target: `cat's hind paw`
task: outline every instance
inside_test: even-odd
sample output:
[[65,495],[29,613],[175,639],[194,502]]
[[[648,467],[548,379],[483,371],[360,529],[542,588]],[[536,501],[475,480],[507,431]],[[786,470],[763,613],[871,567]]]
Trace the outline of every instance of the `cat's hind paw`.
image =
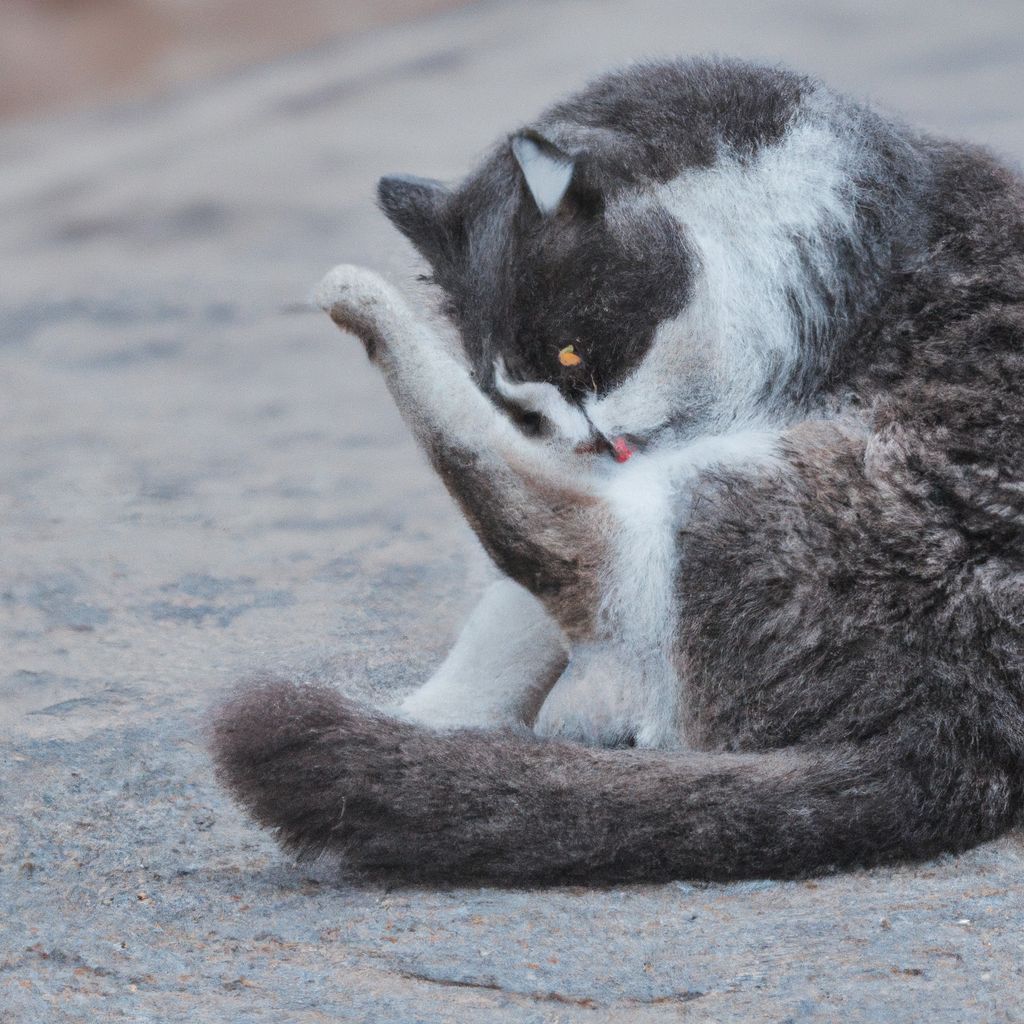
[[630,746],[666,749],[677,747],[680,740],[676,720],[676,686],[667,673],[654,671],[654,666],[644,667],[612,644],[576,645],[566,669],[541,706],[534,728],[535,734],[547,738],[567,739],[593,746],[612,747]]

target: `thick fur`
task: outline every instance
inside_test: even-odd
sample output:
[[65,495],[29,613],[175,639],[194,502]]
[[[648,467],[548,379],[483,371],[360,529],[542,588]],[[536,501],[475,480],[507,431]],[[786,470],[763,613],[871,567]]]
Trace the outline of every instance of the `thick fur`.
[[466,877],[506,882],[662,880],[681,877],[725,879],[802,873],[810,866],[866,864],[901,856],[923,856],[997,834],[1008,821],[1012,788],[1003,774],[997,780],[973,765],[948,765],[941,775],[885,750],[887,741],[822,750],[794,750],[754,755],[610,751],[536,738],[524,732],[433,732],[357,707],[330,688],[268,681],[247,691],[225,709],[216,727],[217,766],[256,820],[275,829],[283,844],[303,856],[338,850],[368,874],[432,880]]
[[[456,191],[422,179],[383,179],[380,205],[429,261],[464,350],[456,356],[388,284],[359,268],[339,267],[324,282],[320,300],[339,325],[359,335],[424,449],[498,567],[522,589],[491,595],[438,676],[396,716],[357,708],[329,689],[267,682],[227,704],[216,722],[214,748],[221,777],[258,819],[299,852],[342,851],[362,870],[411,878],[481,877],[504,882],[789,875],[965,848],[1011,827],[1024,804],[1024,186],[988,153],[916,133],[795,74],[729,62],[693,61],[644,66],[606,77],[506,141]],[[627,436],[638,452],[622,467],[607,456],[608,437]],[[521,608],[520,639],[495,637],[495,622]],[[498,650],[514,662],[500,695],[489,681]],[[528,177],[546,152],[557,166],[538,183]],[[565,368],[555,357],[570,341],[583,363]]]

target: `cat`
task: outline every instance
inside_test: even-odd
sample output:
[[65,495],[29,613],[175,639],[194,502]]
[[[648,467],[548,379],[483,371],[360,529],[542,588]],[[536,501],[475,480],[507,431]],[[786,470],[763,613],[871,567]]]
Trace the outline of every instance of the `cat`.
[[412,880],[482,879],[507,884],[795,876],[961,850],[1012,828],[1021,813],[1024,771],[1024,184],[985,150],[928,136],[787,70],[734,61],[697,59],[642,64],[605,76],[504,140],[458,188],[400,175],[379,181],[379,206],[428,263],[457,347],[378,275],[354,266],[335,267],[320,286],[320,302],[339,326],[361,338],[415,436],[503,576],[485,595],[438,673],[393,713],[361,707],[330,688],[263,679],[229,700],[217,715],[212,741],[220,777],[252,815],[300,855],[337,850],[365,874]]

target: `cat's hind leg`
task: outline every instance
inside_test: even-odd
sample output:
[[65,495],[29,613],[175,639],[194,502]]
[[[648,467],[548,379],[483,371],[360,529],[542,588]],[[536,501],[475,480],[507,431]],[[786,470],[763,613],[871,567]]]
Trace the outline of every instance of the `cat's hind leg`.
[[500,570],[535,594],[571,607],[558,615],[563,624],[597,601],[586,591],[590,578],[586,568],[597,561],[599,502],[583,462],[570,448],[561,448],[524,435],[479,388],[465,365],[447,348],[439,334],[413,313],[403,296],[375,273],[363,268],[345,265],[330,270],[319,287],[317,300],[339,326],[356,334],[363,342],[372,361],[380,367],[393,398],[442,479]]
[[430,680],[404,700],[397,710],[404,718],[437,728],[488,727],[532,724],[538,709],[567,663],[566,641],[561,631],[536,598],[510,579],[503,579],[491,584],[468,620],[449,654]]

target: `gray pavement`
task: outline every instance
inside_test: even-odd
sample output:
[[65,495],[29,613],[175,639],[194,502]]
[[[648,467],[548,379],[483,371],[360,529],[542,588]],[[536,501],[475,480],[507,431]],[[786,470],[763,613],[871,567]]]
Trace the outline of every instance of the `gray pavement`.
[[351,692],[386,701],[425,678],[493,570],[411,441],[357,344],[302,308],[312,284],[336,261],[363,261],[404,282],[415,269],[406,247],[371,206],[375,176],[392,169],[456,177],[495,137],[602,68],[639,55],[717,51],[787,61],[932,127],[993,145],[1018,162],[1024,155],[1024,9],[1017,0],[978,4],[884,2],[489,3],[346,41],[141,105],[4,127],[0,144],[0,1022],[629,1021],[1024,1021],[1024,843],[1019,833],[956,858],[798,883],[638,886],[603,889],[384,888],[355,882],[331,864],[295,866],[214,787],[201,736],[213,697],[238,677],[258,669],[330,677]]

